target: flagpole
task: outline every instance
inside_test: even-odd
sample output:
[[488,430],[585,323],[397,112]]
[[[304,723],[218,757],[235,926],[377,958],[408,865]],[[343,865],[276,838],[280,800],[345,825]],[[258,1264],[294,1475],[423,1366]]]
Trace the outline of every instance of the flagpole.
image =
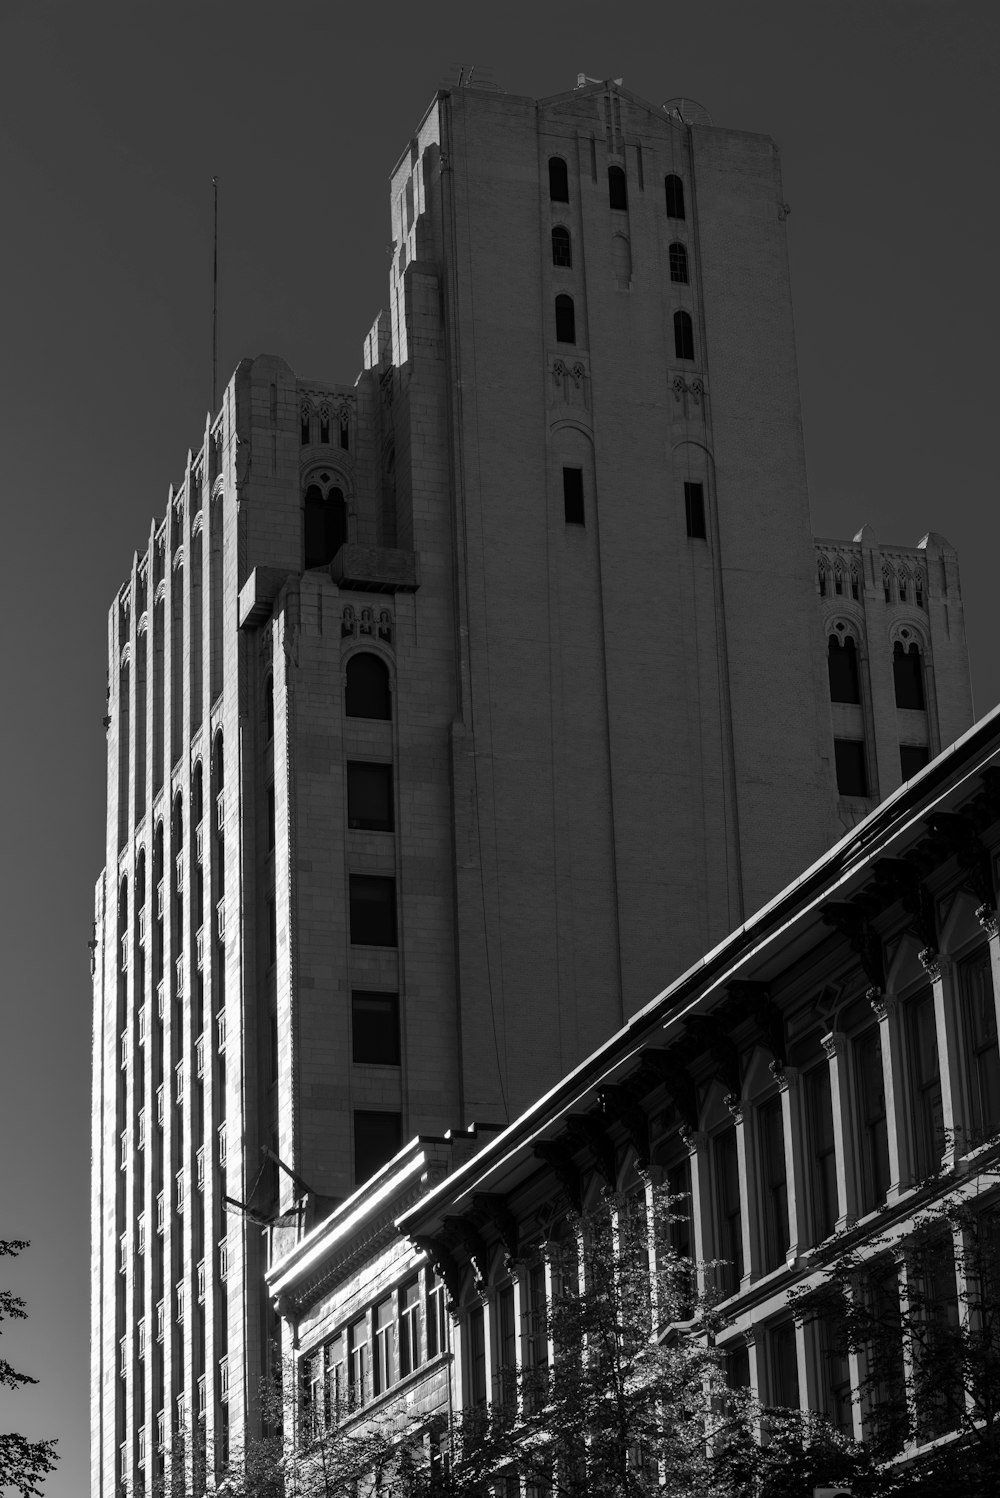
[[217,401],[218,373],[218,178],[213,175],[213,302],[212,325],[212,399],[211,410],[214,417]]

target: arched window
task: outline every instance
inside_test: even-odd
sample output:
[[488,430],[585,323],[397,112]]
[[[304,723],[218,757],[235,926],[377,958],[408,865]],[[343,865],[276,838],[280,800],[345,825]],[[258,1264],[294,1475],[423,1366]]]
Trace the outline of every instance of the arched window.
[[918,645],[914,642],[907,648],[898,640],[894,645],[893,658],[893,669],[896,707],[906,709],[925,710],[922,662]]
[[551,239],[552,245],[552,260],[554,265],[568,267],[572,266],[572,253],[570,232],[563,226],[557,226],[552,229]]
[[309,484],[304,501],[304,564],[306,569],[328,565],[346,539],[346,506],[342,489],[333,486],[325,493],[319,484]]
[[693,327],[691,316],[685,311],[676,311],[673,317],[675,356],[679,359],[694,360],[694,350]]
[[179,853],[183,846],[184,830],[183,807],[182,797],[179,792],[174,801],[172,817],[172,836],[173,850],[175,854]]
[[551,157],[548,164],[550,195],[550,200],[558,202],[569,202],[567,163],[561,157]]
[[569,295],[561,294],[555,300],[556,341],[575,344],[576,340],[575,323],[575,312],[573,299]]
[[202,764],[200,760],[195,767],[192,786],[192,809],[193,823],[197,826],[202,820],[204,812],[204,788],[203,783],[204,777]]
[[624,170],[615,164],[608,168],[609,207],[614,210],[625,211],[628,207],[626,178]]
[[129,925],[128,890],[128,877],[124,875],[120,883],[118,905],[118,933],[120,937],[127,932]]
[[828,641],[828,673],[831,702],[860,704],[860,684],[856,645],[853,637],[842,638],[831,632]]
[[388,667],[378,656],[368,653],[360,653],[352,656],[347,663],[346,676],[345,708],[346,716],[386,720],[392,717]]
[[665,177],[666,214],[668,218],[684,220],[686,216],[685,212],[684,191],[683,183],[680,177],[674,174],[670,174]]
[[686,246],[680,242],[674,242],[669,247],[669,269],[671,282],[680,283],[687,283],[689,279],[688,272],[688,258]]
[[158,883],[163,874],[164,830],[162,821],[158,821],[154,830],[153,845],[153,876],[154,882]]
[[274,698],[273,675],[269,672],[266,677],[264,688],[264,710],[266,742],[270,743],[274,736]]
[[221,729],[216,735],[213,747],[213,765],[214,787],[217,794],[224,788],[224,740]]

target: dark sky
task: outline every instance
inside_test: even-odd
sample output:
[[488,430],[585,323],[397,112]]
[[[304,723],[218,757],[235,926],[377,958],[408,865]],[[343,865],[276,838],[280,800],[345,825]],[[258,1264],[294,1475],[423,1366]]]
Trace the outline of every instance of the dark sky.
[[999,527],[994,490],[996,380],[997,98],[1000,8],[973,0],[739,0],[691,5],[524,4],[346,5],[224,0],[183,3],[5,0],[0,15],[0,158],[3,182],[0,461],[7,517],[4,567],[7,629],[3,907],[7,923],[0,1059],[0,1235],[32,1238],[31,1252],[0,1271],[30,1302],[31,1318],[5,1335],[4,1354],[42,1379],[37,1389],[0,1398],[0,1425],[61,1436],[64,1461],[47,1498],[82,1498],[88,1483],[90,916],[103,850],[106,609],[201,435],[211,391],[211,176],[221,179],[221,376],[246,354],[279,352],[301,375],[350,382],[387,284],[388,174],[437,86],[471,64],[510,91],[540,97],[572,88],[578,72],[615,77],[655,104],[680,94],[703,102],[717,124],[772,134],[782,151],[814,531],[846,538],[868,521],[882,540],[913,545],[929,528],[944,532],[960,552],[977,708],[983,714],[1000,696],[993,618],[994,557]]

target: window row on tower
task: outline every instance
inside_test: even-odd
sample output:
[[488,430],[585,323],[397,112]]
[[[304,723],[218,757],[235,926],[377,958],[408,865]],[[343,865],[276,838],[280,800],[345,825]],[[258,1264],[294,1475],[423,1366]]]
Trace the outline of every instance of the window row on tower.
[[[548,160],[549,192],[550,200],[555,203],[570,203],[570,197],[568,165],[564,157],[554,156]],[[681,221],[686,218],[684,184],[679,174],[671,173],[664,177],[665,214],[668,219]],[[628,211],[628,184],[625,169],[619,165],[613,164],[607,168],[609,207],[615,211]]]

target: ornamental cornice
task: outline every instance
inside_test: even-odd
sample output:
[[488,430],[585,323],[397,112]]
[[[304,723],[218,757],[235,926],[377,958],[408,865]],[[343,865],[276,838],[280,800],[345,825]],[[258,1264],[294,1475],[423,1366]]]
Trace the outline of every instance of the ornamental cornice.
[[327,1258],[296,1287],[285,1290],[290,1305],[299,1313],[309,1308],[324,1293],[349,1278],[358,1266],[368,1261],[380,1250],[395,1240],[399,1240],[399,1234],[395,1226],[395,1219],[420,1199],[427,1189],[416,1181],[409,1189],[399,1194],[345,1244]]

